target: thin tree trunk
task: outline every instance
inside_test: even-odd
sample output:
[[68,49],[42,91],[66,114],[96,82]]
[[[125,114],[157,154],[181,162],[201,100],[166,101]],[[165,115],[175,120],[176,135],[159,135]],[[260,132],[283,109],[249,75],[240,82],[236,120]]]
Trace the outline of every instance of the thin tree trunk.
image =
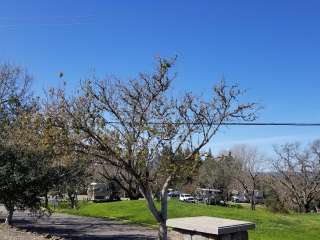
[[159,224],[160,222],[161,224],[161,218],[160,214],[157,209],[154,203],[151,191],[148,191],[148,190],[144,192],[144,195],[146,199],[148,206],[149,209]]
[[305,203],[304,204],[304,213],[306,213],[310,212],[310,207],[311,209],[310,204],[311,203],[307,202]]
[[129,188],[126,192],[126,193],[130,200],[138,200],[140,196],[139,197],[140,193],[140,192],[135,189]]
[[129,195],[129,200],[138,200],[139,198],[139,196],[137,196],[131,195],[130,197]]
[[12,225],[12,221],[13,215],[14,210],[12,208],[8,210],[8,212],[5,222],[5,224]]
[[255,200],[254,191],[252,191],[251,196],[251,210],[255,210]]
[[75,209],[76,207],[76,201],[75,197],[72,197],[71,203],[72,207],[72,209]]
[[166,220],[163,219],[162,215],[157,209],[154,203],[154,202],[151,190],[146,188],[143,189],[143,194],[146,199],[148,206],[149,209],[157,221],[159,225],[159,234],[158,232],[159,238],[161,240],[167,240],[167,235]]
[[167,220],[167,216],[168,196],[168,187],[171,180],[171,176],[169,176],[162,187],[161,194],[161,208],[160,213],[157,209],[155,205],[151,190],[149,186],[141,186],[141,190],[143,194],[146,199],[148,206],[149,209],[159,224],[159,230],[158,237],[159,235],[159,240],[167,240],[168,238],[166,222]]
[[159,232],[158,234],[159,240],[167,240],[168,238],[168,230],[166,225],[166,221],[161,223],[160,222],[159,228]]
[[159,238],[161,240],[167,240],[167,228],[166,224],[167,218],[167,211],[168,201],[167,190],[162,190],[161,195],[161,200],[160,198],[161,204],[161,221],[159,224],[159,234],[158,232]]
[[45,196],[45,208],[48,208],[48,194],[46,191]]
[[303,204],[300,204],[299,207],[299,213],[304,213],[305,211]]
[[130,200],[137,200],[139,199],[140,191],[139,193],[139,188],[131,182],[130,181],[127,191],[127,193]]
[[76,208],[76,194],[72,193],[68,193],[68,195],[70,202],[70,206],[72,209]]
[[168,190],[169,184],[171,180],[171,176],[169,176],[166,180],[162,188],[161,193],[161,210],[162,222],[160,222],[159,231],[159,239],[162,240],[167,240],[168,236],[167,231],[167,226],[166,226],[168,207]]

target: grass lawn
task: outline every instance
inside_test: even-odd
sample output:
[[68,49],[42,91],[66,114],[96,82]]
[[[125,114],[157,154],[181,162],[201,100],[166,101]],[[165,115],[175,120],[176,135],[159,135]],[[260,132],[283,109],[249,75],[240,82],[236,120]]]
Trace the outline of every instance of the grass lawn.
[[[172,199],[169,203],[169,218],[197,216],[211,216],[250,221],[256,223],[256,230],[249,231],[250,240],[298,240],[313,240],[320,239],[320,215],[314,214],[274,214],[261,207],[254,211],[249,210],[247,207],[241,208],[232,207],[210,206],[202,204],[193,204],[180,202]],[[78,215],[127,220],[131,222],[150,225],[156,225],[156,222],[147,208],[145,201],[141,200],[135,201],[125,201],[105,203],[81,203],[79,209],[75,210],[65,208],[58,211]]]

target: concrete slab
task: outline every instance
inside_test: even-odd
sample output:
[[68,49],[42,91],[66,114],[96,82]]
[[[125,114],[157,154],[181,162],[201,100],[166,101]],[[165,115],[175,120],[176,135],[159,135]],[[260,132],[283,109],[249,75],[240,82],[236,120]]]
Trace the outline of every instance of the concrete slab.
[[202,216],[200,217],[191,217],[183,218],[167,219],[167,226],[175,229],[179,229],[187,231],[194,232],[204,233],[212,235],[221,235],[239,232],[244,232],[250,229],[255,229],[255,224],[250,222],[220,218]]

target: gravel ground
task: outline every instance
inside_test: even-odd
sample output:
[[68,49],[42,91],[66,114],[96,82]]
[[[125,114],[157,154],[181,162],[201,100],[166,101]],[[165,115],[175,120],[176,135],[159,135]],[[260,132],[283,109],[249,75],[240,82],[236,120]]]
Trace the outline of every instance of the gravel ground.
[[[43,217],[39,219],[33,217],[23,212],[15,212],[13,224],[17,228],[7,228],[3,225],[1,225],[0,234],[0,240],[38,240],[51,239],[78,240],[107,240],[111,239],[116,240],[152,240],[156,239],[157,231],[153,229],[148,228],[137,225],[128,224],[118,221],[108,220],[88,217],[74,216],[63,214],[55,214],[50,217]],[[0,208],[0,218],[4,218],[4,211],[1,215],[1,206]]]
[[49,235],[41,235],[34,233],[26,231],[21,230],[14,227],[10,227],[6,225],[2,224],[0,226],[0,239],[3,240],[50,240],[48,239],[57,240],[62,238],[57,237],[53,237]]

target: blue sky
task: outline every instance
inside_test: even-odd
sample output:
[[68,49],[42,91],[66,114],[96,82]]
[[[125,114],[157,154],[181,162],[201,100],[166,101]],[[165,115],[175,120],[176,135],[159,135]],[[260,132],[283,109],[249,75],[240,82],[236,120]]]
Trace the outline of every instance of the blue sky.
[[[16,63],[27,67],[34,77],[34,92],[41,94],[43,88],[59,85],[58,72],[63,71],[70,87],[74,87],[81,78],[85,78],[94,68],[100,76],[114,74],[124,78],[134,76],[140,71],[152,70],[155,55],[168,56],[178,55],[178,62],[175,69],[178,73],[178,78],[174,84],[175,92],[180,93],[186,90],[191,90],[197,93],[207,93],[212,85],[223,76],[230,82],[239,83],[242,88],[246,88],[250,99],[260,102],[265,108],[260,114],[259,121],[312,122],[320,122],[320,27],[320,2],[315,0],[302,1],[294,0],[226,1],[204,0],[197,1],[185,0],[147,0],[116,0],[110,1],[32,0],[25,1],[3,0],[0,6],[0,61]],[[299,140],[307,142],[320,137],[320,128],[268,127],[231,127],[223,129],[210,145],[215,152],[232,145],[244,142],[250,144],[257,145],[262,149],[269,152],[273,144]]]

